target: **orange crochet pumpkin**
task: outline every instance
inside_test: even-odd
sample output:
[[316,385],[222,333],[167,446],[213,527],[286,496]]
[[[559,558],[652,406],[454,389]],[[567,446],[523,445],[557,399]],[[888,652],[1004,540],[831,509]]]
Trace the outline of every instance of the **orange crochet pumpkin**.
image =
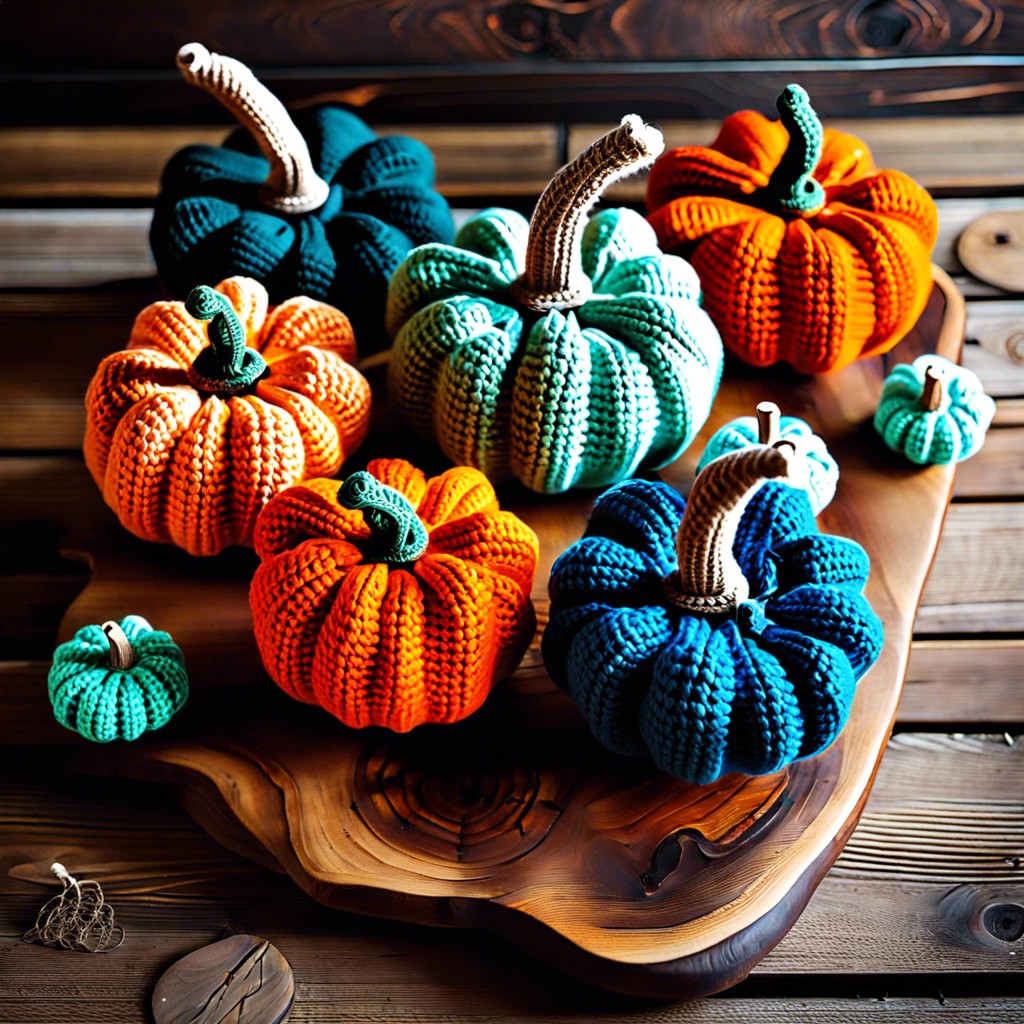
[[379,725],[402,733],[424,723],[451,723],[469,715],[483,703],[494,681],[513,671],[533,636],[536,622],[530,596],[539,543],[533,531],[512,513],[500,511],[492,486],[478,470],[459,466],[431,479],[404,460],[379,459],[341,483],[318,478],[288,489],[268,503],[257,523],[254,546],[262,561],[251,584],[250,597],[257,642],[268,674],[292,698],[320,705],[350,727]]
[[930,254],[938,231],[936,206],[924,189],[899,171],[876,170],[867,146],[851,135],[822,128],[803,88],[790,84],[777,100],[781,121],[773,122],[750,110],[727,117],[711,147],[680,147],[662,155],[651,170],[647,196],[649,216],[663,250],[683,255],[699,273],[706,308],[730,351],[757,367],[785,360],[802,373],[836,370],[858,358],[887,351],[903,337],[921,315],[931,290]]
[[187,302],[156,302],[138,314],[126,349],[108,356],[99,366],[86,396],[87,420],[84,450],[87,467],[124,527],[143,539],[177,544],[193,555],[212,555],[233,544],[251,544],[257,513],[275,493],[307,476],[334,474],[367,434],[370,405],[369,384],[351,364],[357,351],[350,323],[342,312],[321,302],[298,296],[268,310],[267,290],[253,279],[229,278],[215,288],[195,288]]

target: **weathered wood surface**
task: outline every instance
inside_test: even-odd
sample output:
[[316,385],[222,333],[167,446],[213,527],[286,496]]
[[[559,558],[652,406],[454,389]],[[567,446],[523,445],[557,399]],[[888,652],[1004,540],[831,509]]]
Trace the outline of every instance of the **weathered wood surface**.
[[[826,755],[762,780],[728,779],[708,787],[688,786],[601,752],[543,673],[536,651],[480,714],[439,736],[431,729],[400,738],[344,731],[309,708],[255,707],[232,716],[228,743],[202,710],[179,720],[177,733],[135,745],[118,757],[82,763],[173,782],[190,792],[190,810],[216,838],[264,862],[278,863],[305,889],[330,905],[414,921],[493,928],[581,977],[621,991],[695,995],[723,988],[742,977],[794,920],[856,820],[896,711],[917,600],[934,551],[952,480],[950,469],[915,470],[889,457],[866,423],[875,408],[885,366],[876,358],[822,379],[732,376],[724,382],[705,435],[767,395],[815,423],[844,467],[840,496],[823,516],[824,529],[860,539],[873,560],[867,596],[886,624],[886,646],[876,667],[862,681],[848,728]],[[244,680],[258,677],[246,599],[252,557],[220,558],[214,572],[177,552],[117,554],[97,537],[92,580],[64,617],[60,635],[67,637],[115,597],[173,634],[186,653],[195,690],[224,675]],[[583,531],[589,496],[544,502],[511,488],[502,501],[528,521],[543,540],[535,596],[543,598],[550,561]],[[934,350],[956,359],[966,324],[962,302],[938,270],[940,284],[919,324],[890,358],[890,362]],[[663,475],[684,486],[692,469],[685,459]]]

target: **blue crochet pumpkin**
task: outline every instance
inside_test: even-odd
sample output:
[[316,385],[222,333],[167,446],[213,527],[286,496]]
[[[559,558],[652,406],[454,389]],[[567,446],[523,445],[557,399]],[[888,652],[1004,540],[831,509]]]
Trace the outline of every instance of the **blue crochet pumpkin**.
[[[551,677],[575,699],[596,737],[614,752],[651,757],[661,770],[685,780],[706,784],[727,773],[766,774],[827,748],[845,725],[857,681],[878,656],[882,643],[882,625],[862,594],[869,568],[867,554],[852,540],[819,534],[803,487],[801,458],[785,447],[754,446],[722,456],[697,476],[688,504],[663,483],[631,480],[609,489],[596,502],[585,536],[555,561],[550,578],[551,613],[541,649]],[[761,486],[769,479],[793,485],[771,491]]]
[[839,466],[829,452],[823,439],[801,418],[781,415],[778,406],[770,402],[762,402],[757,405],[757,416],[736,418],[717,430],[709,440],[695,469],[698,473],[711,461],[726,453],[757,444],[773,445],[779,439],[793,442],[807,458],[808,476],[807,492],[814,514],[818,515],[834,499],[839,477]]
[[161,728],[182,707],[189,693],[183,653],[166,632],[154,630],[143,617],[128,615],[118,623],[109,621],[101,625],[88,625],[78,630],[73,639],[57,647],[48,679],[49,694],[57,722],[90,740],[105,742],[117,739],[134,740],[146,731]]
[[918,465],[946,464],[963,461],[980,450],[995,412],[995,402],[984,391],[981,382],[975,374],[944,358],[925,354],[909,365],[902,364],[895,366],[884,382],[880,403],[874,419],[875,428],[890,449],[904,455],[910,461]]
[[249,276],[264,283],[274,304],[299,294],[326,301],[343,309],[352,321],[363,354],[384,345],[383,318],[388,278],[412,247],[432,241],[450,242],[454,234],[447,202],[434,190],[434,159],[425,145],[407,137],[379,138],[358,116],[337,107],[316,107],[290,114],[245,65],[193,43],[180,49],[177,63],[187,81],[211,92],[244,126],[219,147],[194,145],[177,152],[165,169],[149,238],[160,275],[170,290],[182,298],[196,285],[213,283],[231,276]]

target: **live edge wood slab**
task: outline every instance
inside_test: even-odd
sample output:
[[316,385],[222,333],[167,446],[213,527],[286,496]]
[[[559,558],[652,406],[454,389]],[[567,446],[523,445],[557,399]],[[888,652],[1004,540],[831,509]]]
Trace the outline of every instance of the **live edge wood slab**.
[[[867,595],[885,624],[885,647],[875,667],[861,680],[849,723],[835,744],[820,756],[763,779],[733,776],[704,787],[685,784],[600,749],[571,704],[546,677],[536,643],[513,678],[498,687],[481,712],[455,727],[424,727],[406,736],[346,730],[320,710],[289,702],[263,675],[252,637],[246,590],[256,560],[248,551],[203,561],[131,540],[116,530],[81,542],[93,570],[90,582],[62,620],[62,640],[83,624],[135,612],[172,633],[187,656],[194,695],[178,719],[153,738],[102,749],[83,744],[76,758],[82,767],[176,785],[188,812],[222,844],[291,877],[317,900],[332,907],[413,922],[494,930],[572,974],[609,989],[650,996],[679,997],[709,994],[740,981],[788,931],[858,821],[891,729],[907,662],[916,607],[935,551],[953,482],[952,467],[913,468],[886,450],[870,425],[886,368],[930,350],[957,360],[965,331],[964,303],[945,274],[936,268],[933,294],[917,326],[888,357],[862,361],[835,375],[810,379],[731,366],[703,435],[662,477],[685,491],[707,435],[764,398],[807,420],[826,438],[842,469],[838,497],[819,519],[823,530],[859,540],[872,558]],[[593,494],[542,498],[508,488],[501,501],[533,525],[543,544],[533,597],[543,626],[549,565],[583,530]],[[388,448],[397,428],[382,421],[364,458],[403,449]]]

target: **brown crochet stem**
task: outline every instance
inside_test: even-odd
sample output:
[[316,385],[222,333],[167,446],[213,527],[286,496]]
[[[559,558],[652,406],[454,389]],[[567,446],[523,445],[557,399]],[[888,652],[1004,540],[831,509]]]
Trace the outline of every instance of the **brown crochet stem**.
[[773,402],[765,401],[758,404],[756,408],[756,414],[758,426],[758,440],[760,444],[769,446],[774,445],[780,438],[780,424],[781,416],[779,407]]
[[115,670],[127,670],[135,663],[135,657],[132,645],[118,623],[112,620],[103,623],[101,627],[110,645],[110,667]]
[[583,270],[581,256],[581,242],[588,212],[606,188],[612,183],[650,166],[665,146],[663,136],[657,128],[647,125],[634,113],[623,118],[620,126],[596,141],[575,159],[558,171],[538,200],[531,221],[525,259],[525,272],[511,286],[512,295],[518,302],[534,310],[569,309],[583,304],[592,295],[592,283]]
[[329,185],[314,170],[306,142],[281,102],[256,78],[248,67],[237,60],[210,52],[203,44],[193,42],[182,47],[177,53],[177,66],[188,83],[204,89],[222,104],[252,135],[272,168],[259,193],[261,202],[275,211],[290,213],[307,213],[321,207],[328,197]]
[[687,612],[708,615],[732,613],[749,595],[748,583],[733,555],[733,546],[738,526],[748,503],[761,486],[769,480],[783,479],[799,487],[798,477],[807,469],[792,445],[780,441],[776,447],[752,446],[726,454],[708,464],[695,480],[678,533],[676,547],[679,570],[666,580],[665,591],[669,601]]
[[942,377],[931,365],[926,368],[922,393],[919,401],[922,409],[928,411],[936,411],[941,407],[945,393],[945,385]]

